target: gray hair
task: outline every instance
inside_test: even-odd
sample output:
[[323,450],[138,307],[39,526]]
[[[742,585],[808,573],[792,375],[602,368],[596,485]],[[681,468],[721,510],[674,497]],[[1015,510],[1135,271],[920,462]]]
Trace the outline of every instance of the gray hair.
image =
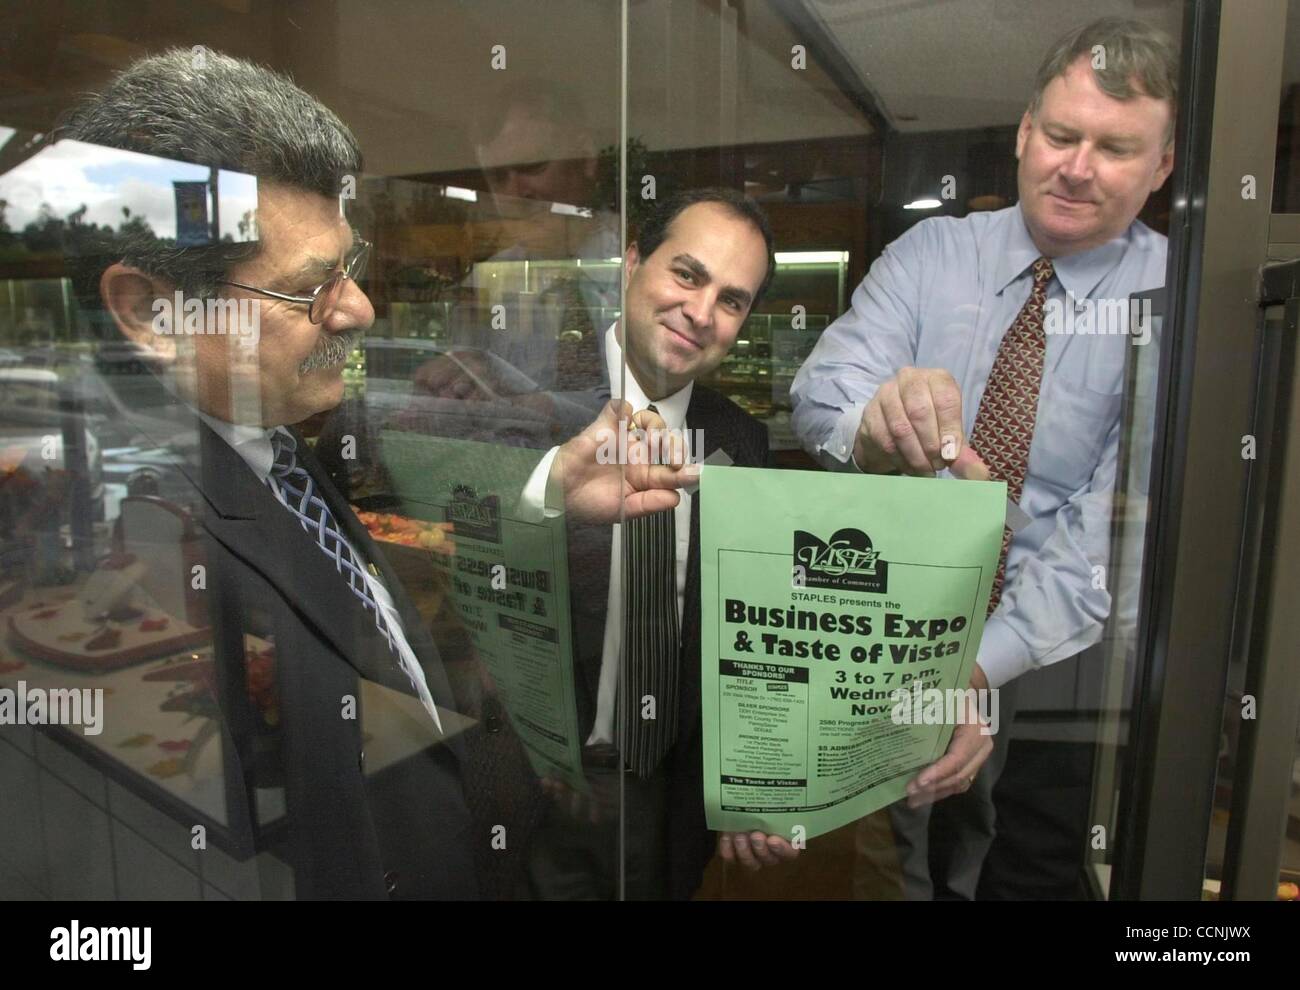
[[[329,197],[339,196],[344,175],[360,173],[362,161],[356,138],[335,114],[285,76],[270,69],[214,51],[176,48],[136,61],[114,78],[102,92],[88,96],[64,116],[51,139],[68,139],[249,174]],[[128,231],[95,251],[97,264],[80,264],[78,294],[85,301],[98,298],[98,274],[110,264],[119,260],[172,282],[187,295],[205,297],[217,294],[217,284],[233,263],[256,255],[259,245],[228,243],[181,249],[168,240]]]
[[[1069,66],[1083,55],[1092,59],[1094,77],[1100,89],[1111,98],[1127,101],[1141,94],[1167,102],[1171,117],[1164,137],[1166,144],[1172,140],[1177,104],[1178,56],[1175,44],[1167,34],[1141,21],[1114,17],[1095,20],[1066,34],[1053,45],[1039,67],[1029,108],[1031,114],[1037,114],[1045,89],[1053,80],[1064,75]],[[1101,67],[1096,66],[1094,54],[1099,48],[1104,60]]]

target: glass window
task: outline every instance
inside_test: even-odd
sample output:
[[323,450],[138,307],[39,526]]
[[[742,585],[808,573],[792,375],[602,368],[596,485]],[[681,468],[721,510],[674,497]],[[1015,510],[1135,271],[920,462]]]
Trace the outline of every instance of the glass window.
[[[696,898],[1079,898],[1094,818],[1093,775],[1121,751],[1130,696],[1102,690],[1131,669],[1141,544],[1159,332],[1155,311],[1164,277],[1173,114],[1169,101],[1128,102],[1133,131],[1102,134],[1056,80],[1026,121],[1038,69],[1054,40],[1110,11],[1039,4],[1030,22],[1011,4],[845,5],[813,0],[786,4],[631,4],[627,136],[629,241],[655,199],[711,184],[746,193],[762,207],[775,237],[775,279],[748,316],[724,359],[693,386],[716,391],[765,428],[771,463],[811,477],[737,482],[735,509],[710,513],[708,472],[698,498],[705,611],[701,656],[704,789],[714,830],[740,832],[713,844]],[[757,577],[788,551],[769,532],[836,545],[851,523],[823,470],[854,471],[849,455],[868,456],[871,471],[921,472],[950,464],[942,459],[917,467],[858,440],[874,398],[907,367],[939,369],[960,398],[959,432],[990,464],[1026,517],[1010,544],[1000,605],[988,619],[978,661],[988,667],[1001,717],[991,755],[979,755],[972,783],[948,768],[949,795],[917,810],[907,806],[903,784],[945,752],[942,746],[922,758],[886,700],[912,679],[956,689],[957,666],[910,667],[901,644],[897,664],[820,671],[811,660],[782,660],[782,643],[813,637],[764,631],[752,597],[818,619],[801,584]],[[1031,295],[1031,265],[1039,254],[1057,261],[1044,290],[1045,363],[1028,461],[1013,469],[991,423],[1009,408],[984,402],[1002,339]],[[1140,24],[1106,25],[1064,65],[1145,64],[1172,101],[1182,9],[1174,3],[1142,6]],[[1100,171],[1124,175],[1125,207],[1102,220]],[[867,596],[839,594],[839,602],[884,625],[892,608]],[[850,815],[856,795],[891,788],[868,815]],[[866,535],[883,561],[897,518]],[[1110,545],[1119,518],[1129,527],[1120,551]],[[879,420],[909,418],[898,398]],[[769,856],[755,853],[750,829],[766,836]],[[904,587],[905,566],[889,561],[891,580]],[[730,527],[727,516],[750,514],[754,523]],[[747,626],[728,623],[733,604]],[[658,354],[671,366],[671,341]]]
[[[1158,90],[1178,57],[1181,4],[1142,3],[1132,21],[1087,33],[1026,116],[1047,46],[1101,14],[1070,3],[918,3],[445,0],[315,3],[308,18],[269,0],[215,5],[66,3],[17,15],[0,43],[15,98],[0,113],[0,612],[11,635],[0,650],[0,698],[23,718],[0,719],[0,887],[29,897],[641,899],[1074,897],[1109,858],[1088,843],[1125,744],[1160,331],[1151,307],[1163,287],[1172,92],[1104,93],[1108,56]],[[992,689],[929,721],[899,716],[897,689]],[[901,421],[903,384],[955,406],[912,428],[933,451],[882,440]],[[949,751],[936,801],[909,809],[908,781]],[[1008,482],[1014,533],[1002,548],[1003,489],[934,478],[861,478],[938,473]],[[1006,370],[1038,346],[1038,369],[1026,393]],[[1096,109],[1118,107],[1128,129],[1098,129]],[[1002,356],[1013,323],[1029,337]]]
[[576,604],[604,610],[609,571],[586,574],[567,550],[607,531],[621,509],[618,462],[571,471],[567,444],[593,425],[606,396],[599,338],[619,308],[618,8],[588,3],[319,3],[307,18],[273,2],[211,7],[72,4],[23,14],[5,35],[6,63],[28,98],[0,118],[0,568],[0,602],[11,637],[0,653],[0,684],[26,715],[1,727],[5,893],[72,898],[525,898],[567,896],[562,881],[535,871],[529,852],[557,833],[557,808],[575,809],[592,853],[608,863],[589,895],[617,893],[618,767],[583,745],[573,643],[594,631]]

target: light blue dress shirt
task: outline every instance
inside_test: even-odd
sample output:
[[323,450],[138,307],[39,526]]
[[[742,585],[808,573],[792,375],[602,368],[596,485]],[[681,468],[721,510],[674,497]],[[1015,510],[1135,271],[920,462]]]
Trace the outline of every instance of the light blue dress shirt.
[[[1038,412],[1021,505],[1032,521],[1011,541],[1002,600],[986,625],[977,660],[993,686],[1075,654],[1098,641],[1111,605],[1105,580],[1126,348],[1153,337],[1137,311],[1130,333],[1129,295],[1165,284],[1166,238],[1135,220],[1123,236],[1094,249],[1054,260],[1055,274],[1048,287],[1046,355]],[[793,429],[809,453],[831,470],[857,470],[851,452],[862,413],[880,385],[906,366],[947,369],[962,389],[964,431],[969,437],[1000,342],[1030,294],[1032,263],[1040,256],[1016,207],[959,218],[931,218],[916,225],[888,246],[853,293],[851,309],[826,330],[792,383]]]

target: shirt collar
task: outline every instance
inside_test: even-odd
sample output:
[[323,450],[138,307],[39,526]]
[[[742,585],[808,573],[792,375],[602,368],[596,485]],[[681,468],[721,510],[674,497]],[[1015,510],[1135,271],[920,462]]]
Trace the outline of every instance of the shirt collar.
[[[631,367],[627,367],[626,382],[626,396],[620,395],[620,383],[622,376],[622,350],[617,338],[616,328],[618,324],[616,320],[606,331],[606,360],[612,396],[616,398],[625,398],[633,407],[633,412],[639,412],[651,404],[652,400],[647,397],[636,379]],[[686,415],[694,385],[693,380],[681,389],[664,398],[652,402],[668,429],[682,429],[685,425]]]
[[274,460],[274,452],[270,437],[276,430],[255,426],[229,423],[195,409],[198,416],[248,464],[261,482],[269,477]]
[[[1132,224],[1123,235],[1095,248],[1053,260],[1053,268],[1057,279],[1064,289],[1077,298],[1087,298],[1105,276],[1117,266],[1125,253],[1132,235]],[[1030,236],[1025,224],[1021,208],[1019,204],[1010,211],[1008,228],[995,279],[995,289],[999,293],[1022,275],[1041,255]]]

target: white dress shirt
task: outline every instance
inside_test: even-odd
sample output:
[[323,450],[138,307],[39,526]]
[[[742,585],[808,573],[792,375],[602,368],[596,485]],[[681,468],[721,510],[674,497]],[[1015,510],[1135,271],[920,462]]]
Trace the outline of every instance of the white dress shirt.
[[[612,525],[612,544],[608,584],[609,588],[595,720],[587,744],[613,743],[620,653],[623,635],[621,557],[621,524]],[[560,447],[553,447],[534,470],[522,494],[520,505],[521,515],[555,517],[563,511],[561,494],[547,491],[551,468]],[[626,377],[626,395],[622,395],[623,375],[622,349],[616,332],[617,322],[606,330],[606,369],[613,399],[625,398],[637,413],[652,404],[628,366]],[[679,489],[680,500],[675,509],[676,559],[675,571],[679,628],[682,621],[689,550],[692,494],[685,489]],[[668,429],[686,429],[686,413],[693,390],[692,381],[680,390],[653,403]],[[687,442],[687,461],[693,452]]]
[[[623,601],[621,524],[612,526],[612,543],[609,576],[609,589],[595,722],[587,743],[613,743],[620,654],[623,636]],[[675,578],[679,629],[683,614],[689,548],[692,495],[679,489],[680,500],[674,511],[676,542]],[[616,324],[606,331],[606,359],[612,398],[624,398],[632,405],[634,413],[645,409],[653,402],[645,394],[628,366],[626,377],[626,395],[620,393],[622,353],[615,329]],[[693,389],[692,381],[678,391],[653,403],[668,429],[685,430],[686,414]]]

